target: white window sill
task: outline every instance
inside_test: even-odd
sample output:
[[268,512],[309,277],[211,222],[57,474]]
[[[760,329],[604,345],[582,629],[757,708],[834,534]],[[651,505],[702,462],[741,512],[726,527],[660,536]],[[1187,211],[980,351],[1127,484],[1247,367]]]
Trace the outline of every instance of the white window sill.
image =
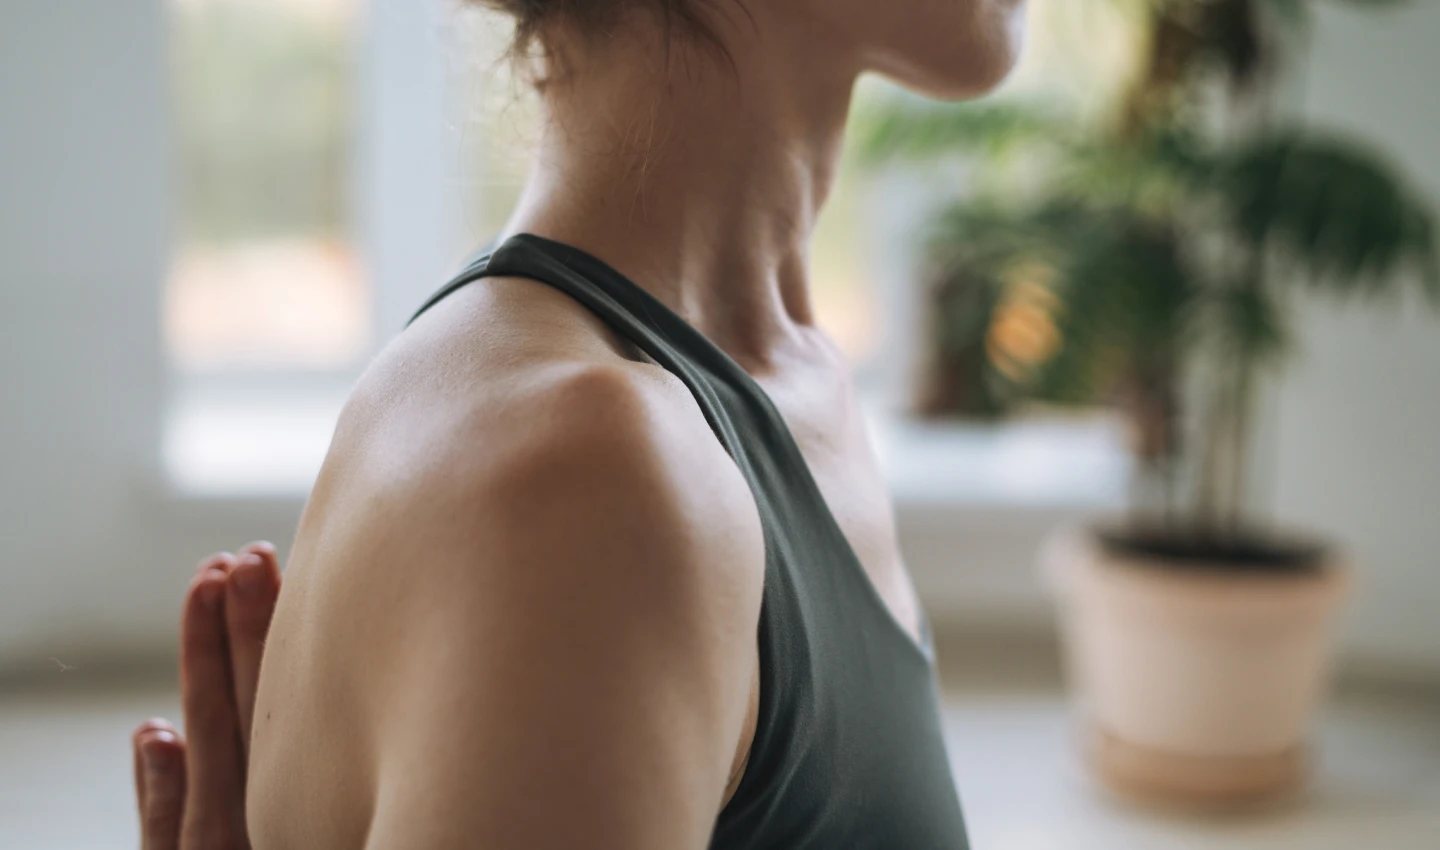
[[[1130,464],[1120,432],[1112,420],[1101,416],[1024,420],[987,424],[917,422],[877,413],[869,417],[879,459],[898,507],[1005,510],[1107,510],[1122,504]],[[176,397],[167,416],[163,454],[169,492],[177,500],[297,501],[308,494],[323,461],[348,388],[336,387],[333,391],[245,393],[189,390]]]
[[1020,419],[992,424],[957,422],[925,422],[891,416],[871,418],[877,453],[897,506],[1034,510],[1108,510],[1120,506],[1125,498],[1130,462],[1119,426],[1109,417],[1096,415],[1070,418]]
[[189,389],[176,394],[167,414],[163,442],[163,458],[168,490],[175,499],[296,500],[307,496],[321,467],[349,387],[342,384],[327,392],[227,392],[223,390]]

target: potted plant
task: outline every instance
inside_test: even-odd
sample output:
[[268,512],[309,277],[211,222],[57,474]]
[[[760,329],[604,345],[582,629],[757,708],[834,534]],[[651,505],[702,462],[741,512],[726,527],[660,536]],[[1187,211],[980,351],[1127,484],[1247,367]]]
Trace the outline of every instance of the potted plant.
[[1347,580],[1343,551],[1323,537],[1286,534],[1261,522],[1245,503],[1256,397],[1262,381],[1292,348],[1289,305],[1303,291],[1356,299],[1396,294],[1417,279],[1433,299],[1440,295],[1432,215],[1381,156],[1359,143],[1279,119],[1275,105],[1280,70],[1303,43],[1309,5],[1303,0],[1136,0],[1136,74],[1099,119],[1016,100],[938,108],[896,96],[862,117],[863,150],[872,158],[968,155],[977,186],[937,218],[930,237],[940,361],[957,353],[968,359],[948,371],[984,383],[987,403],[996,408],[1024,400],[1113,404],[1128,424],[1137,470],[1128,516],[1113,522],[1062,529],[1043,547],[1042,562],[1059,593],[1068,666],[1087,722],[1087,762],[1107,785],[1128,794],[1182,801],[1254,801],[1296,788],[1306,776],[1306,725],[1325,682],[1327,627]]

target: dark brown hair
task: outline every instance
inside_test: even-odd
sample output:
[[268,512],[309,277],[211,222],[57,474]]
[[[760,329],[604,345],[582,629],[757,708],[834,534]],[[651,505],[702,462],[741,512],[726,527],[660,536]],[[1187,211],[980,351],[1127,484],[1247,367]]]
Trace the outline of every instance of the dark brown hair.
[[476,4],[509,14],[515,21],[515,36],[509,52],[513,58],[523,59],[539,55],[552,60],[556,58],[544,40],[544,29],[552,23],[563,22],[586,34],[602,34],[609,30],[625,15],[637,12],[653,14],[663,27],[667,48],[676,35],[722,54],[726,52],[717,34],[705,17],[703,7],[715,5],[713,0],[470,0]]

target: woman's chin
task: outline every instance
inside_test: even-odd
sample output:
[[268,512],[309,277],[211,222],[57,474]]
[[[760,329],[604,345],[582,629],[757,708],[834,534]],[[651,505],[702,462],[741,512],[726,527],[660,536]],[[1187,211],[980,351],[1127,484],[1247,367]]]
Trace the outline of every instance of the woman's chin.
[[954,28],[940,27],[928,32],[914,32],[902,48],[879,51],[871,68],[917,94],[943,100],[966,100],[986,95],[1004,82],[1019,61],[1025,38],[1024,3],[1017,0],[996,0],[996,6],[977,18],[973,16]]
[[874,70],[908,90],[932,99],[948,101],[963,101],[985,96],[1001,85],[1014,69],[1019,51],[1014,54],[990,57],[985,62],[975,62],[973,55],[962,62],[921,64],[909,63],[902,66],[878,67]]

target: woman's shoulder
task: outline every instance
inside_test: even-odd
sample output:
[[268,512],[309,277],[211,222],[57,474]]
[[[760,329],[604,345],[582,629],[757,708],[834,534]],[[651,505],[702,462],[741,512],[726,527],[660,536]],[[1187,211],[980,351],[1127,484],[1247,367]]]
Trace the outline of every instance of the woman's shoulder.
[[692,395],[676,377],[652,363],[577,302],[545,285],[522,279],[491,278],[463,287],[423,316],[381,352],[353,389],[336,430],[331,455],[340,464],[372,467],[401,479],[423,478],[428,489],[450,476],[526,475],[535,466],[617,456],[653,473],[734,469]]
[[660,766],[699,765],[705,782],[723,785],[750,694],[765,561],[763,532],[749,489],[685,389],[663,372],[582,340],[536,338],[544,325],[482,318],[483,338],[463,332],[477,320],[456,314],[453,328],[435,324],[387,349],[355,390],[301,523],[267,647],[261,691],[278,705],[253,765],[269,793],[252,811],[252,823],[277,835],[297,823],[315,832],[313,806],[407,834],[433,827],[435,800],[469,813],[476,798],[505,806],[529,773],[562,763],[576,787],[609,789],[622,785],[579,773],[573,752],[585,751],[596,770],[623,763],[626,775],[660,776]]
[[483,546],[482,536],[512,529],[521,534],[552,534],[597,519],[654,528],[656,540],[723,549],[745,566],[737,578],[757,584],[763,580],[763,536],[754,500],[741,474],[715,436],[694,398],[676,377],[629,352],[598,320],[569,298],[532,281],[486,280],[472,289],[457,292],[394,341],[373,363],[347,402],[300,532],[318,523],[368,536],[428,535],[464,546]]

